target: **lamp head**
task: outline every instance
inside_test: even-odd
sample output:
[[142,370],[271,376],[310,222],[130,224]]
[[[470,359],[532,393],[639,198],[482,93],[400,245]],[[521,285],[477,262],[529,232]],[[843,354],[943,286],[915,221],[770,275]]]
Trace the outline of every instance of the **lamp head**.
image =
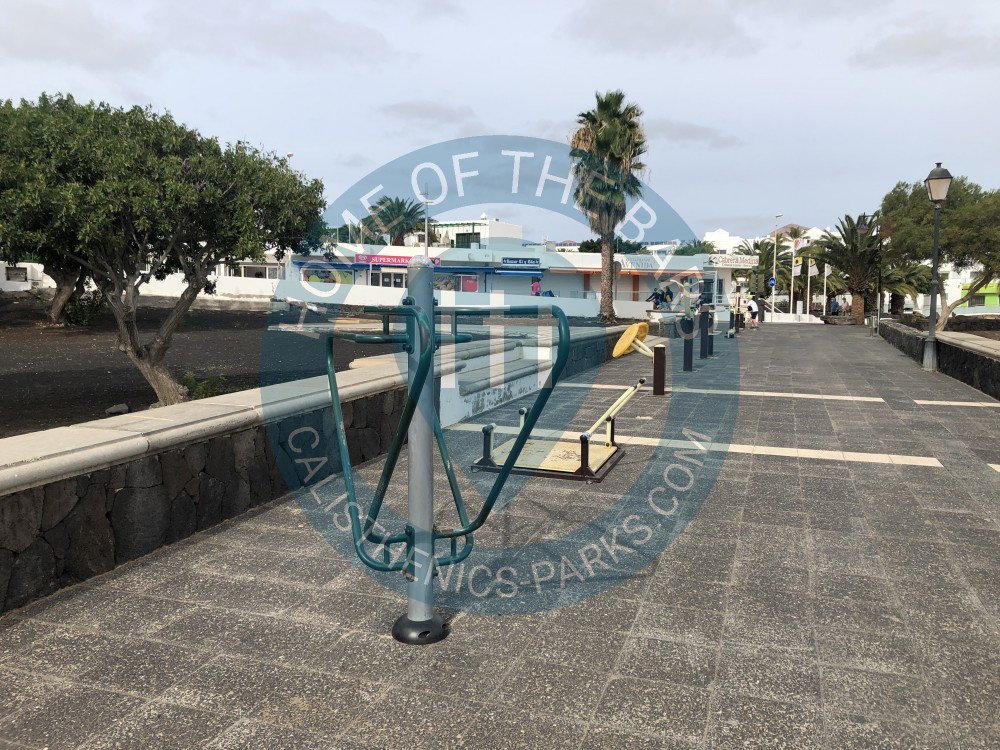
[[928,193],[929,198],[935,205],[939,205],[945,201],[953,178],[949,171],[938,162],[935,168],[933,168],[924,182]]

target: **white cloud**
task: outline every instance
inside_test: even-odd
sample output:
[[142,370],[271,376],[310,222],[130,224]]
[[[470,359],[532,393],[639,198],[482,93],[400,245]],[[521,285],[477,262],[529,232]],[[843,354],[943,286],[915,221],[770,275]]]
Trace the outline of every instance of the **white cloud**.
[[326,4],[290,3],[280,5],[257,0],[206,2],[195,0],[137,0],[73,1],[62,0],[6,0],[3,15],[4,42],[0,47],[0,59],[70,65],[99,73],[147,71],[177,57],[242,62],[264,67],[277,63],[307,64],[311,62],[365,58],[375,63],[388,43],[382,34],[372,27],[334,17]]
[[874,69],[898,66],[937,68],[959,68],[978,69],[1000,65],[1000,32],[966,30],[950,28],[946,25],[926,22],[918,26],[914,24],[886,35],[852,55],[848,60],[857,66]]
[[659,117],[653,117],[645,121],[644,125],[647,135],[651,139],[657,139],[661,138],[671,142],[690,143],[708,146],[712,148],[730,148],[746,145],[744,141],[736,136],[727,134],[715,128],[685,121],[676,120]]
[[595,45],[590,49],[595,53],[617,53],[631,57],[653,55],[665,51],[708,49],[722,56],[733,57],[754,54],[759,42],[739,25],[725,0],[634,0],[624,5],[618,0],[589,0],[568,20],[568,28],[576,34],[590,40]]

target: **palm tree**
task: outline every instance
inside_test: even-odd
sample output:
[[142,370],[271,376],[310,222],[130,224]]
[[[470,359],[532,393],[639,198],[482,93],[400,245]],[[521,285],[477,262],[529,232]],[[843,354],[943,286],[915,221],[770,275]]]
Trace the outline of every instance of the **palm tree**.
[[904,298],[910,296],[916,305],[917,295],[928,286],[931,275],[931,268],[921,263],[909,261],[901,261],[884,267],[882,281],[882,291],[890,293],[890,314],[898,314],[902,312]]
[[748,271],[747,276],[747,284],[749,289],[754,291],[755,295],[762,298],[766,298],[772,295],[775,290],[770,288],[766,282],[777,266],[777,283],[787,287],[790,270],[788,263],[789,259],[789,250],[779,238],[777,264],[774,263],[774,242],[769,238],[753,240],[753,243],[745,239],[736,250],[737,254],[757,256],[758,260],[757,267]]
[[626,103],[623,91],[616,90],[596,95],[596,107],[577,116],[578,129],[571,136],[570,145],[577,185],[574,197],[576,203],[587,216],[592,231],[601,239],[602,264],[600,318],[606,322],[615,322],[613,291],[614,269],[614,232],[626,215],[626,199],[641,197],[642,185],[636,174],[645,167],[640,158],[646,151],[646,139],[640,120],[643,111],[633,103]]
[[389,245],[402,246],[404,237],[408,234],[423,227],[425,207],[418,201],[383,196],[372,208],[369,216],[364,221],[366,234],[378,236],[387,235]]
[[877,287],[879,251],[876,225],[870,222],[859,228],[857,220],[847,214],[838,223],[837,233],[826,232],[816,244],[823,250],[822,259],[840,271],[847,289],[852,295],[852,314],[856,324],[863,324],[865,312],[865,296]]

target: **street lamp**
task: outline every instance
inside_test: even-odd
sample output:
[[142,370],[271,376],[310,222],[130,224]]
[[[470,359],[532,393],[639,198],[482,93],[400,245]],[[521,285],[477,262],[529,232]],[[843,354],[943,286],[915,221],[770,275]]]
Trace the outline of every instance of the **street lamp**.
[[936,341],[937,309],[937,298],[939,283],[939,230],[941,207],[946,198],[953,176],[938,162],[924,181],[929,198],[934,205],[932,272],[930,287],[930,308],[928,322],[929,327],[925,343],[923,361],[923,370],[932,372],[937,370]]
[[[775,215],[775,226],[773,252],[773,261],[772,278],[774,278],[776,284],[776,262],[778,250],[778,220],[784,215],[780,213]],[[777,286],[771,288],[771,293],[770,297],[772,314],[776,312],[776,294]],[[789,312],[791,312],[791,307],[789,302]]]
[[872,335],[877,335],[880,329],[880,318],[883,301],[882,299],[883,249],[880,231],[877,227],[877,214],[868,215],[863,213],[859,218],[857,227],[860,231],[867,232],[870,230],[874,232],[879,232],[875,239],[876,245],[877,281],[877,300]]

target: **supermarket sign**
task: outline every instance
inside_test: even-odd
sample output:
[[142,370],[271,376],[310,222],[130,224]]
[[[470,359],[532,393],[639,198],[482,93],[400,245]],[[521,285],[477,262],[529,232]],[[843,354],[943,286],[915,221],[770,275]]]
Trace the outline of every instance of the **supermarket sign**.
[[[356,254],[353,261],[357,263],[367,264],[405,266],[409,264],[412,256],[401,256],[378,254]],[[430,258],[432,265],[440,265],[440,258]]]

